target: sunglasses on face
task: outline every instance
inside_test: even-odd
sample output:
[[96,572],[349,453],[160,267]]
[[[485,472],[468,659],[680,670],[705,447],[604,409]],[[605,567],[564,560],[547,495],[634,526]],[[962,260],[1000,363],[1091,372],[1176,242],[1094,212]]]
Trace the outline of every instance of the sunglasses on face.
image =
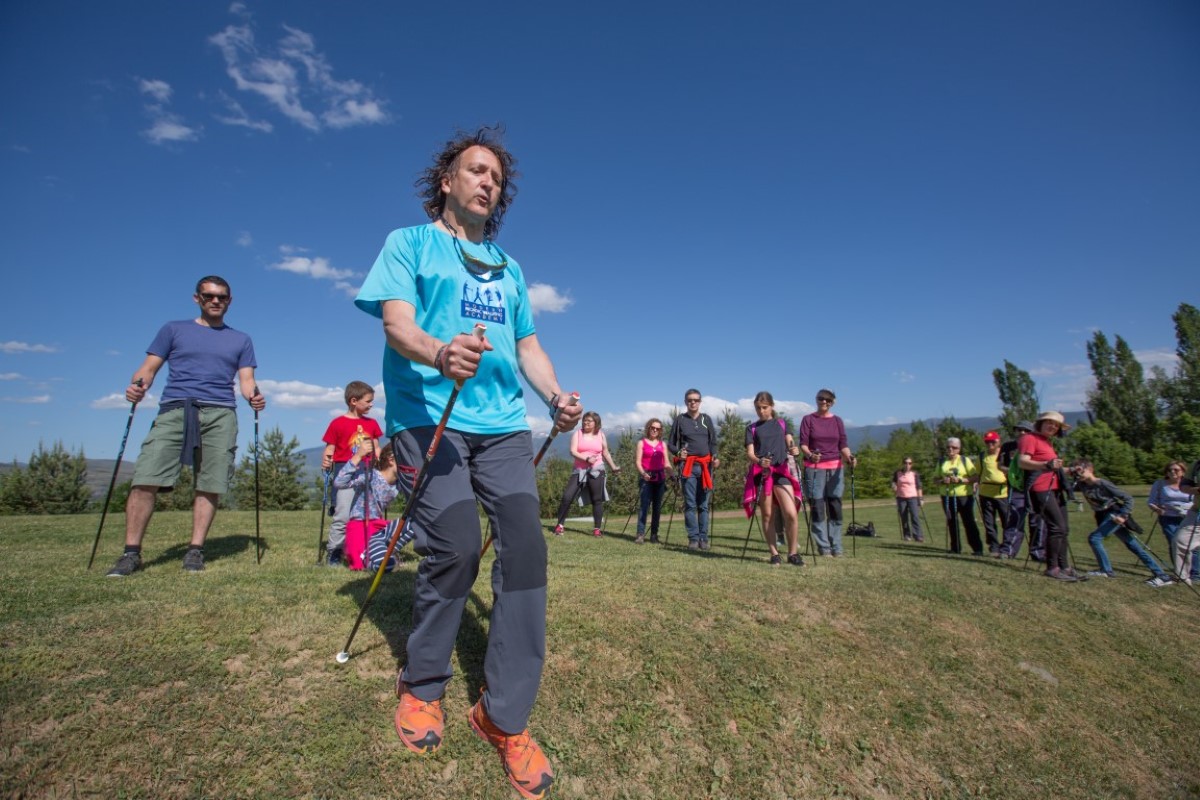
[[835,401],[831,398],[818,397],[815,401],[819,404],[823,403],[827,404],[831,404]]
[[701,398],[687,398],[685,402],[690,404],[691,403],[697,403],[701,402]]
[[660,427],[652,427],[648,429],[651,432],[659,432],[663,429]]
[[206,293],[202,292],[199,296],[205,303],[216,302],[222,302],[220,303],[228,302],[230,295],[223,293]]

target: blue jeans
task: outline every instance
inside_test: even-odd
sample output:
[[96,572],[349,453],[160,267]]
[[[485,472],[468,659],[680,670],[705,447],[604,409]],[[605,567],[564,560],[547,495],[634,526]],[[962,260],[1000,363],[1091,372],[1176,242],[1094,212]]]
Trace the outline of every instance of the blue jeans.
[[843,471],[840,467],[836,469],[820,469],[804,467],[804,491],[810,505],[812,516],[812,532],[820,554],[825,555],[830,553],[839,555],[843,552],[842,543],[842,521]]
[[707,540],[709,528],[709,504],[711,491],[703,488],[701,482],[702,468],[701,464],[695,464],[691,475],[683,478],[684,511],[685,523],[689,542]]
[[920,504],[919,498],[898,498],[896,500],[898,513],[900,517],[902,526],[902,534],[905,539],[913,539],[919,542],[924,540],[924,535],[921,529],[919,518]]
[[1100,570],[1106,573],[1112,573],[1112,566],[1102,542],[1108,535],[1115,534],[1136,557],[1151,571],[1154,576],[1166,579],[1167,575],[1154,559],[1128,531],[1113,520],[1112,515],[1107,515],[1096,530],[1088,536],[1088,541],[1096,557]]
[[661,508],[667,484],[666,480],[655,482],[649,482],[640,478],[639,483],[639,491],[640,503],[637,527],[638,536],[644,535],[647,512],[652,509],[650,529],[652,536],[658,536]]
[[[1184,517],[1171,517],[1163,515],[1159,517],[1159,521],[1168,543],[1168,552],[1173,560],[1175,535],[1182,523]],[[1189,578],[1194,582],[1200,581],[1200,549],[1192,552],[1192,558]]]

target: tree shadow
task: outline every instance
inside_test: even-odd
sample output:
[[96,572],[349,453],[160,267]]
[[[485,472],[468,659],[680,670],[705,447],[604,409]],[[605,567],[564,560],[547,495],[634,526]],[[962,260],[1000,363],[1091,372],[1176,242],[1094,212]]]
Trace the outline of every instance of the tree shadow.
[[[255,536],[242,534],[210,537],[206,540],[204,547],[205,564],[233,557],[248,551],[253,552],[255,547]],[[165,550],[152,561],[145,563],[147,567],[175,561],[181,561],[189,546],[189,543],[178,543]],[[261,541],[262,552],[266,552],[268,548],[268,542],[264,537]]]

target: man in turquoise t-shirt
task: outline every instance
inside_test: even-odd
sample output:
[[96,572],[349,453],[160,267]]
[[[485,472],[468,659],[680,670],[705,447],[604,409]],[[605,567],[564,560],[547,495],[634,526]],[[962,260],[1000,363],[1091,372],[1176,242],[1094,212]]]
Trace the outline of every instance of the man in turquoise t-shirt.
[[[512,157],[486,128],[450,142],[418,182],[431,223],[390,233],[355,302],[361,309],[383,320],[387,343],[383,367],[387,400],[386,429],[400,463],[420,464],[457,380],[464,382],[411,517],[422,531],[415,548],[424,556],[416,580],[412,629],[407,642],[408,659],[397,680],[396,730],[405,746],[416,753],[431,753],[442,744],[444,719],[440,702],[451,675],[451,656],[467,598],[479,570],[481,534],[475,503],[481,503],[495,532],[494,598],[484,670],[487,688],[467,716],[476,733],[499,749],[510,782],[525,798],[542,798],[554,780],[548,760],[529,735],[527,724],[539,687],[545,655],[547,552],[541,528],[531,439],[519,376],[550,406],[559,430],[573,429],[583,412],[560,387],[551,362],[537,340],[522,269],[492,242],[515,191]],[[470,334],[478,323],[487,326],[484,339]]]

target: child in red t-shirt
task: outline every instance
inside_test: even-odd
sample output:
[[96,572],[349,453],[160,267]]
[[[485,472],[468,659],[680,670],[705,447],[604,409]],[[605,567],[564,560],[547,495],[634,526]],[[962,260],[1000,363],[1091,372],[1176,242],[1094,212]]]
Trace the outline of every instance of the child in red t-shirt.
[[[331,422],[322,440],[326,445],[322,458],[322,469],[331,470],[330,481],[335,480],[338,473],[365,442],[373,442],[382,449],[382,431],[377,422],[367,416],[373,406],[374,392],[371,386],[361,381],[352,381],[345,388],[344,396],[348,411]],[[332,520],[329,529],[327,552],[327,565],[340,566],[343,561],[346,527],[354,497],[354,489],[350,488],[336,490]]]

